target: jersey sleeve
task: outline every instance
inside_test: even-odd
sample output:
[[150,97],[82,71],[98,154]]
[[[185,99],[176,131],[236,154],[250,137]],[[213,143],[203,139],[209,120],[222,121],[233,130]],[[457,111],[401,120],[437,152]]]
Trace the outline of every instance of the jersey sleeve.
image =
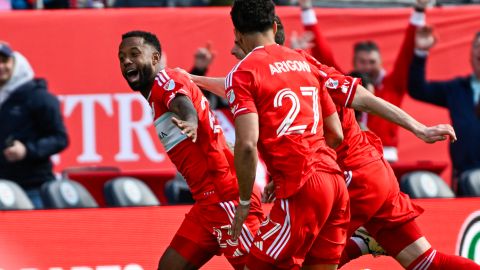
[[192,101],[192,93],[191,89],[187,86],[173,79],[167,78],[166,82],[163,82],[160,78],[156,77],[156,84],[153,89],[157,88],[157,93],[159,93],[157,102],[160,102],[165,105],[168,110],[171,102],[177,95],[183,95],[189,97]]
[[226,78],[225,85],[226,97],[232,113],[234,119],[238,116],[244,114],[253,113],[257,113],[257,109],[254,101],[254,97],[253,93],[254,89],[254,78],[252,74],[247,71],[238,70],[236,71],[232,71]]
[[355,95],[356,90],[357,86],[361,83],[360,79],[348,76],[345,75],[335,69],[335,68],[324,65],[315,59],[315,58],[303,51],[302,50],[302,54],[307,60],[311,65],[318,69],[319,73],[319,79],[320,85],[323,85],[330,95],[334,103],[340,106],[345,107],[350,107],[352,102]]
[[322,112],[322,118],[325,118],[330,116],[336,112],[336,106],[332,100],[332,99],[326,90],[327,89],[320,89],[320,100]]

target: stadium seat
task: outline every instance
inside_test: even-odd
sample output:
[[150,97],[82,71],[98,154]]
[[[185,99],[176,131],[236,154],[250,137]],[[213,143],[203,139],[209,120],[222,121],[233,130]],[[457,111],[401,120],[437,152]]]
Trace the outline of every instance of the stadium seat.
[[120,206],[124,207],[131,206],[156,206],[160,205],[158,200],[152,191],[145,183],[140,180],[130,177],[120,177],[109,181],[105,184],[104,188],[104,192],[106,201],[109,206]]
[[48,208],[62,209],[67,208],[97,208],[98,205],[94,199],[88,191],[78,182],[66,179],[61,180],[53,180],[46,183],[42,185],[41,191],[41,195],[47,209]]
[[185,180],[181,174],[177,173],[177,176],[172,180],[168,181],[165,185],[165,195],[169,204],[192,204],[195,202],[192,197],[189,187]]
[[465,172],[461,174],[458,184],[458,195],[464,197],[480,197],[480,169],[474,169]]
[[32,203],[26,194],[20,186],[14,182],[4,179],[0,179],[0,210],[31,210],[35,208]]
[[444,180],[437,175],[431,172],[425,171],[417,171],[406,174],[402,176],[400,186],[402,191],[407,194],[412,198],[451,198],[455,197],[454,193],[447,185]]

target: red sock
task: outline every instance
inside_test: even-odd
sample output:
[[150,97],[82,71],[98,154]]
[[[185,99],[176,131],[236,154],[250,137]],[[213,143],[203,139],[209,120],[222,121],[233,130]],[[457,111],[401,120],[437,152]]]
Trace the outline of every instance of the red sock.
[[339,268],[350,261],[359,257],[363,255],[361,250],[357,243],[350,238],[351,239],[348,239],[345,247],[342,254],[339,265]]
[[431,248],[423,254],[412,263],[408,266],[407,270],[449,270],[453,269],[458,270],[475,270],[480,269],[480,265],[468,259],[458,256],[444,254],[435,250]]

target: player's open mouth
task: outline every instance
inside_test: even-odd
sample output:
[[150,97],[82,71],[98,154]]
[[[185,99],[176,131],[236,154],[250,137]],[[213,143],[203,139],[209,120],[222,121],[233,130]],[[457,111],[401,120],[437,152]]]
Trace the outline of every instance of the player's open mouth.
[[127,71],[126,70],[126,75],[127,79],[130,83],[135,82],[139,80],[139,71],[136,69],[132,69]]

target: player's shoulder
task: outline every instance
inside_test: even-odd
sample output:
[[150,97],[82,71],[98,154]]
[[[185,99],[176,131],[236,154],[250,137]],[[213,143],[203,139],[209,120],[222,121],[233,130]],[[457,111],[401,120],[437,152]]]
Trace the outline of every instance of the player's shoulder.
[[157,73],[155,79],[157,87],[158,87],[162,90],[167,91],[171,91],[185,86],[188,85],[189,80],[190,80],[188,76],[187,76],[181,72],[173,69],[167,68],[164,69]]

